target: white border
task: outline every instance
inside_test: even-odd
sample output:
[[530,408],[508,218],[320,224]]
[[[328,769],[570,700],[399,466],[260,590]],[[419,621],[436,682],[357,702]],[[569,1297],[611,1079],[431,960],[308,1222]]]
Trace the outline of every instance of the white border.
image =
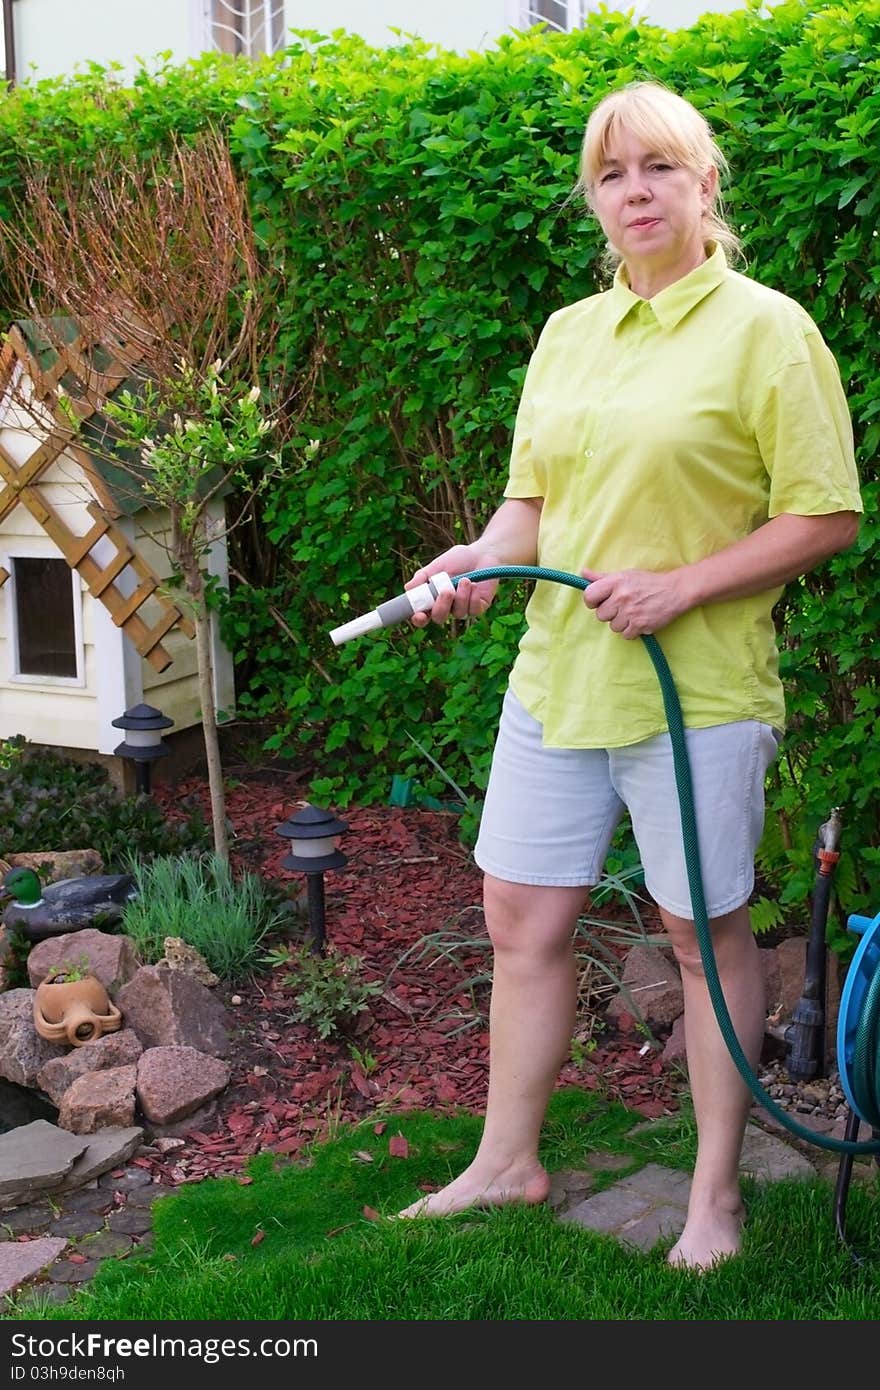
[[29,546],[26,541],[3,554],[2,565],[10,574],[2,588],[7,598],[9,663],[6,683],[10,686],[40,687],[49,690],[69,688],[86,688],[86,677],[83,632],[83,608],[82,581],[77,571],[70,569],[74,622],[74,636],[76,667],[76,677],[54,677],[47,675],[24,673],[18,669],[19,660],[15,565],[15,559],[50,559],[66,565],[63,555],[47,554],[46,549]]

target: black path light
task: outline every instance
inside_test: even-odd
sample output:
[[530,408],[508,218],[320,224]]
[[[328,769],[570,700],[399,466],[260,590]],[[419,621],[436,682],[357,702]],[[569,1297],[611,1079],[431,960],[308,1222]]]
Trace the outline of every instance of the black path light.
[[111,721],[113,727],[126,731],[126,739],[113,750],[115,755],[133,761],[135,768],[136,793],[150,794],[151,786],[151,766],[155,760],[167,755],[171,750],[162,738],[162,730],[172,727],[174,721],[153,706],[141,703],[126,710],[123,715]]
[[291,851],[281,862],[281,867],[307,874],[309,929],[312,953],[323,954],[325,947],[325,903],[323,875],[325,871],[344,867],[349,860],[336,846],[335,837],[349,830],[347,823],[336,818],[332,812],[307,804],[301,811],[275,828],[278,834],[292,841]]

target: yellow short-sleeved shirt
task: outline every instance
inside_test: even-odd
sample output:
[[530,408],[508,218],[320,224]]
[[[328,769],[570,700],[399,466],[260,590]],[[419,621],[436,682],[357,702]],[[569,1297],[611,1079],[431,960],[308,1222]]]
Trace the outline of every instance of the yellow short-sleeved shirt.
[[[530,362],[516,423],[506,498],[542,497],[537,563],[562,570],[670,569],[717,552],[781,513],[812,515],[862,510],[849,414],[835,361],[812,320],[794,301],[729,269],[718,246],[701,266],[648,301],[631,292],[621,268],[612,288],[551,315]],[[623,639],[584,605],[581,592],[543,580],[537,583],[526,612],[528,625],[510,678],[513,689],[527,710],[544,725],[544,743],[557,747],[619,747],[650,737],[666,728],[659,685],[643,642]],[[784,705],[771,612],[782,590],[699,606],[657,633],[679,691],[686,725],[699,728],[746,718],[784,727]]]

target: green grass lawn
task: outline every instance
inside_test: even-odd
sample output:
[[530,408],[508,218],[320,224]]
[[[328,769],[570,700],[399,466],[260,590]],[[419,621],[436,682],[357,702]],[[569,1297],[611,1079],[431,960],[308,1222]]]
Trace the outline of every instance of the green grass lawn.
[[[646,1255],[626,1249],[613,1239],[560,1223],[548,1207],[502,1209],[441,1220],[396,1222],[384,1219],[418,1196],[418,1183],[438,1183],[458,1172],[476,1148],[481,1122],[474,1117],[421,1114],[386,1115],[383,1133],[373,1132],[377,1117],[315,1148],[306,1163],[291,1164],[266,1153],[251,1161],[248,1180],[222,1179],[187,1185],[154,1205],[154,1250],[103,1262],[95,1279],[63,1306],[43,1306],[30,1290],[26,1310],[10,1305],[5,1316],[44,1320],[719,1320],[877,1320],[880,1310],[880,1182],[852,1186],[847,1211],[849,1236],[867,1260],[857,1266],[832,1231],[832,1187],[823,1180],[744,1185],[749,1215],[744,1253],[705,1275],[669,1269],[662,1244]],[[543,1159],[551,1170],[578,1166],[587,1150],[611,1151],[632,1157],[632,1171],[650,1161],[689,1170],[693,1157],[693,1129],[687,1114],[646,1129],[639,1116],[580,1091],[565,1090],[554,1095],[544,1130]],[[407,1139],[408,1156],[391,1157],[388,1140],[398,1133]],[[596,1175],[596,1187],[617,1180],[627,1169]],[[363,1216],[364,1206],[381,1213],[378,1221]]]

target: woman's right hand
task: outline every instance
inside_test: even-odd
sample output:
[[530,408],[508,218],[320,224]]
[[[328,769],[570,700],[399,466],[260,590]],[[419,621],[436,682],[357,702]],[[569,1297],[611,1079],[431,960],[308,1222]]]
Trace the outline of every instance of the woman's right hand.
[[[440,592],[429,613],[415,613],[409,621],[415,628],[425,627],[429,621],[441,624],[451,616],[459,618],[481,616],[493,602],[498,585],[497,579],[475,583],[462,578],[454,593]],[[409,589],[425,582],[438,572],[447,572],[451,578],[469,571],[497,566],[501,562],[496,554],[476,544],[455,546],[444,552],[416,572],[404,587]]]

